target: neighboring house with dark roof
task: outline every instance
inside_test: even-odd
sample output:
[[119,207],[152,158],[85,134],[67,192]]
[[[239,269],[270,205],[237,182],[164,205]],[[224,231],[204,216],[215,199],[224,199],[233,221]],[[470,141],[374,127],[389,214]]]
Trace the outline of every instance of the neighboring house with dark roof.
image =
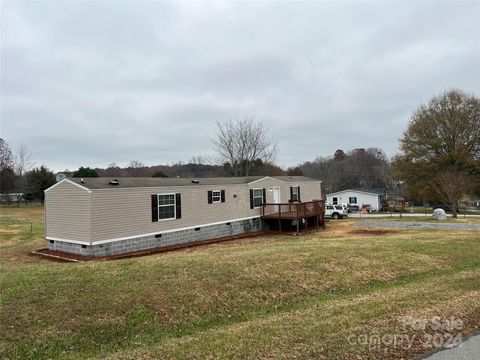
[[104,178],[67,178],[57,183],[45,191],[45,230],[48,249],[88,256],[106,256],[120,253],[181,244],[260,231],[262,226],[260,219],[262,203],[287,203],[291,201],[307,202],[316,199],[321,199],[321,181],[300,176],[209,178],[190,179],[186,178]]
[[326,195],[327,204],[341,204],[358,205],[361,209],[362,205],[371,205],[371,210],[378,211],[382,209],[382,205],[385,198],[385,189],[379,188],[353,188],[331,193]]

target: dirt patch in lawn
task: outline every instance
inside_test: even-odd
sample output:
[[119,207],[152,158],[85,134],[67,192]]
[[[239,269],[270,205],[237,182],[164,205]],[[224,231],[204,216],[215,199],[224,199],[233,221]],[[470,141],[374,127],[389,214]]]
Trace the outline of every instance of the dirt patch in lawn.
[[375,229],[354,229],[356,230],[351,230],[350,229],[349,234],[356,235],[368,235],[366,236],[374,235],[378,235],[376,236],[383,235],[397,233],[398,233],[398,230]]

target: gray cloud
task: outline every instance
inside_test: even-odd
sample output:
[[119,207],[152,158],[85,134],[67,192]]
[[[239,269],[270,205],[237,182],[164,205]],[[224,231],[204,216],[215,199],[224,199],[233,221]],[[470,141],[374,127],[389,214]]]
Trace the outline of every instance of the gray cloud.
[[23,142],[30,147],[36,160],[58,170],[86,165],[104,166],[112,162],[124,164],[133,159],[153,164],[189,159],[192,155],[212,153],[209,139],[215,131],[215,121],[252,115],[263,121],[280,143],[279,164],[289,165],[331,154],[338,148],[381,147],[391,156],[397,151],[399,138],[406,127],[411,113],[434,95],[453,87],[478,94],[480,90],[480,8],[479,2],[269,2],[247,3],[217,2],[193,3],[173,2],[3,2],[1,14],[1,114],[2,136],[14,146]]

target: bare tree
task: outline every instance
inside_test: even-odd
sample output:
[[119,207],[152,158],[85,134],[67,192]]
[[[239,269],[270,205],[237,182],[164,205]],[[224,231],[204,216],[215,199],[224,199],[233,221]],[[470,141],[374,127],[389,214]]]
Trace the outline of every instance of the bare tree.
[[251,118],[246,118],[242,120],[233,120],[222,122],[217,122],[217,128],[216,137],[211,140],[217,152],[221,159],[222,163],[228,163],[232,170],[233,176],[249,176],[252,169],[259,161],[264,164],[272,164],[275,159],[277,152],[277,141],[267,135],[268,133],[262,122],[256,122]]
[[437,174],[434,180],[433,180],[436,186],[434,187],[435,191],[443,201],[444,201],[451,207],[454,217],[457,217],[459,206],[465,194],[467,194],[474,188],[474,184],[473,180],[465,175],[465,173],[453,167],[450,167]]
[[212,162],[211,158],[207,155],[195,155],[191,157],[188,162],[189,164],[204,165],[210,165]]
[[140,161],[138,160],[131,160],[128,166],[130,168],[141,168],[146,166]]
[[114,162],[110,164],[109,164],[107,168],[105,170],[103,175],[108,177],[112,177],[117,176],[117,177],[122,175],[122,169]]
[[14,162],[15,172],[17,176],[22,177],[35,165],[32,158],[32,154],[28,147],[24,144],[20,144],[17,148],[14,157]]
[[137,160],[131,160],[127,168],[124,169],[126,176],[133,177],[150,177],[151,175],[150,171],[149,170],[141,161]]

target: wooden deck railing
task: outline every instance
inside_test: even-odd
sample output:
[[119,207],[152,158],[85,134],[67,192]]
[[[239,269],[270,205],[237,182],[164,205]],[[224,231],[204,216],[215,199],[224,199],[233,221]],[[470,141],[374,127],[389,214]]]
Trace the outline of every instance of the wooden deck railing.
[[278,203],[267,203],[263,204],[262,209],[262,218],[279,219],[298,219],[310,217],[315,216],[319,216],[324,215],[324,200],[316,200],[308,202]]

